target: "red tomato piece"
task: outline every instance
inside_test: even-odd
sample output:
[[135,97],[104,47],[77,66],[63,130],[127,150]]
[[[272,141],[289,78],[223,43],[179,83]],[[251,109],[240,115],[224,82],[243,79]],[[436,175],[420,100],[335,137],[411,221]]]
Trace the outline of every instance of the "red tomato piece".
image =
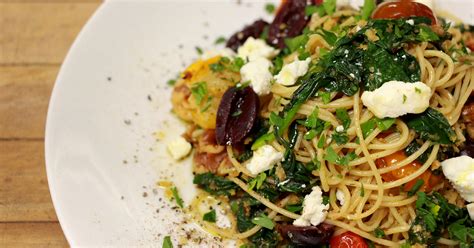
[[330,248],[368,248],[368,246],[365,240],[360,236],[354,233],[350,232],[346,232],[339,235],[335,236],[332,237],[330,241]]
[[380,4],[376,9],[372,15],[372,19],[394,19],[414,17],[416,16],[421,17],[426,17],[432,20],[432,25],[437,25],[437,19],[432,10],[427,6],[421,3],[415,2],[411,0],[400,0],[402,1],[387,2]]
[[[435,175],[429,170],[427,170],[418,177],[411,181],[405,184],[403,189],[406,191],[410,190],[416,183],[417,179],[421,179],[425,182],[420,189],[420,191],[429,192],[433,189],[433,187],[440,183],[442,179],[440,176]],[[394,181],[401,179],[412,174],[420,168],[423,165],[416,160],[400,168],[387,173],[383,174],[382,175],[383,180],[387,182]],[[382,158],[376,160],[376,164],[378,168],[388,167],[393,165],[407,158],[404,151],[399,151],[392,154]]]

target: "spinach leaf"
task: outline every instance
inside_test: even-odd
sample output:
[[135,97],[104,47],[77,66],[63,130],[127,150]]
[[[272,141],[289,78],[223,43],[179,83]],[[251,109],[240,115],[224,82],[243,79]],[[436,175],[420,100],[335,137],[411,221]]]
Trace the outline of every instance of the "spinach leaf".
[[432,108],[428,108],[426,111],[420,114],[407,115],[404,119],[407,124],[409,128],[415,130],[419,134],[422,139],[426,140],[430,140],[436,143],[443,144],[453,144],[456,140],[456,135],[454,131],[449,124],[446,118],[441,113],[436,110]]
[[278,190],[282,192],[302,193],[306,193],[310,191],[312,182],[311,181],[311,170],[306,167],[305,165],[298,161],[297,162],[294,153],[288,153],[288,155],[282,163],[282,166],[285,172],[286,176],[285,180],[282,182],[277,184]]
[[231,195],[231,191],[236,189],[239,187],[231,181],[222,177],[216,175],[212,173],[208,172],[208,173],[199,174],[195,175],[193,182],[195,184],[196,184],[203,189],[211,194],[218,195],[227,195],[227,196]]
[[416,202],[416,213],[417,215],[410,228],[409,233],[409,240],[411,244],[419,243],[428,245],[428,247],[433,247],[436,242],[447,229],[451,238],[460,242],[462,247],[470,247],[465,245],[472,244],[474,236],[474,221],[470,220],[470,218],[466,208],[461,208],[449,203],[442,195],[436,192],[430,195],[422,192],[417,192],[418,198]]
[[216,213],[215,209],[212,209],[212,210],[208,212],[203,215],[203,220],[208,222],[215,223],[216,221]]
[[364,86],[366,90],[372,91],[380,87],[383,83],[394,80],[408,82],[415,82],[420,80],[420,71],[419,64],[414,57],[402,50],[401,50],[394,54],[391,53],[387,50],[381,49],[374,43],[369,43],[367,52],[365,53],[364,60],[364,82],[365,82]]
[[[421,147],[421,146],[416,140],[412,142],[405,148],[405,150],[404,151],[407,156],[409,156],[418,151]],[[421,163],[424,164],[427,160],[432,149],[432,147],[430,147],[430,148],[419,156],[416,160]]]

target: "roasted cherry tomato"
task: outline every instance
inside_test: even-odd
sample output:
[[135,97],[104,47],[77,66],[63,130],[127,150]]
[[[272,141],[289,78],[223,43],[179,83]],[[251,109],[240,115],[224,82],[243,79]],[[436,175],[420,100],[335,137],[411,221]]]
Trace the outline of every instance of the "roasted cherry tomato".
[[[387,182],[395,181],[410,175],[416,171],[423,165],[416,160],[398,169],[382,174],[383,180]],[[438,176],[433,174],[429,169],[423,173],[417,178],[405,184],[403,188],[404,191],[409,191],[415,184],[418,179],[421,179],[425,182],[419,190],[421,191],[428,192],[432,190],[442,179]],[[393,165],[407,158],[404,151],[399,151],[390,155],[376,160],[376,164],[378,168],[388,167]]]
[[333,248],[368,248],[368,246],[365,240],[360,236],[354,233],[350,232],[346,232],[339,235],[335,236],[332,237],[330,241],[330,247]]
[[415,2],[411,0],[402,0],[400,1],[391,1],[380,4],[373,13],[372,16],[373,19],[394,19],[414,17],[414,16],[425,17],[431,19],[433,25],[437,25],[437,19],[432,10],[427,6],[421,3]]

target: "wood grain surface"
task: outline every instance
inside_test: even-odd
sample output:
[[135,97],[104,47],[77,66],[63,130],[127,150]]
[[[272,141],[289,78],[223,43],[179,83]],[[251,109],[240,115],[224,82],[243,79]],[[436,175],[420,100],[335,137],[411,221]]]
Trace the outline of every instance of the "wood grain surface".
[[0,0],[0,247],[69,247],[57,219],[50,197],[44,163],[44,133],[47,108],[54,82],[62,62],[69,48],[80,30],[99,5],[99,0]]

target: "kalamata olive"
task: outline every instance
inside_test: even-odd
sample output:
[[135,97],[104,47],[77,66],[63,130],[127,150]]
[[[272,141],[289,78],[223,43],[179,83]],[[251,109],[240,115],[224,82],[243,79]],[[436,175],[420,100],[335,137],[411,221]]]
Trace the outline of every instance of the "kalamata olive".
[[226,47],[230,48],[235,51],[237,51],[238,47],[239,47],[244,44],[246,40],[250,37],[256,38],[260,37],[264,30],[269,24],[261,19],[256,21],[252,24],[244,27],[244,29],[236,33],[230,37],[226,44]]
[[225,92],[220,103],[217,114],[216,129],[216,140],[218,145],[231,145],[241,143],[249,134],[252,130],[256,122],[259,108],[259,100],[258,96],[251,87],[246,87],[242,89],[232,87]]
[[469,101],[465,104],[462,110],[462,117],[461,121],[465,124],[466,128],[468,134],[471,139],[474,139],[474,99],[470,99],[472,98],[470,97]]
[[305,9],[308,3],[308,0],[288,0],[282,2],[273,21],[269,27],[268,39],[268,43],[272,45],[281,48],[285,47],[284,39],[294,37],[301,33],[309,21],[309,17],[305,13]]
[[328,243],[334,231],[334,226],[326,223],[322,223],[317,226],[306,226],[284,225],[279,225],[278,229],[280,233],[284,238],[289,240],[293,244],[304,247],[312,247]]
[[462,154],[460,155],[466,155],[472,157],[474,157],[474,144],[473,140],[469,137],[468,137],[460,153]]

